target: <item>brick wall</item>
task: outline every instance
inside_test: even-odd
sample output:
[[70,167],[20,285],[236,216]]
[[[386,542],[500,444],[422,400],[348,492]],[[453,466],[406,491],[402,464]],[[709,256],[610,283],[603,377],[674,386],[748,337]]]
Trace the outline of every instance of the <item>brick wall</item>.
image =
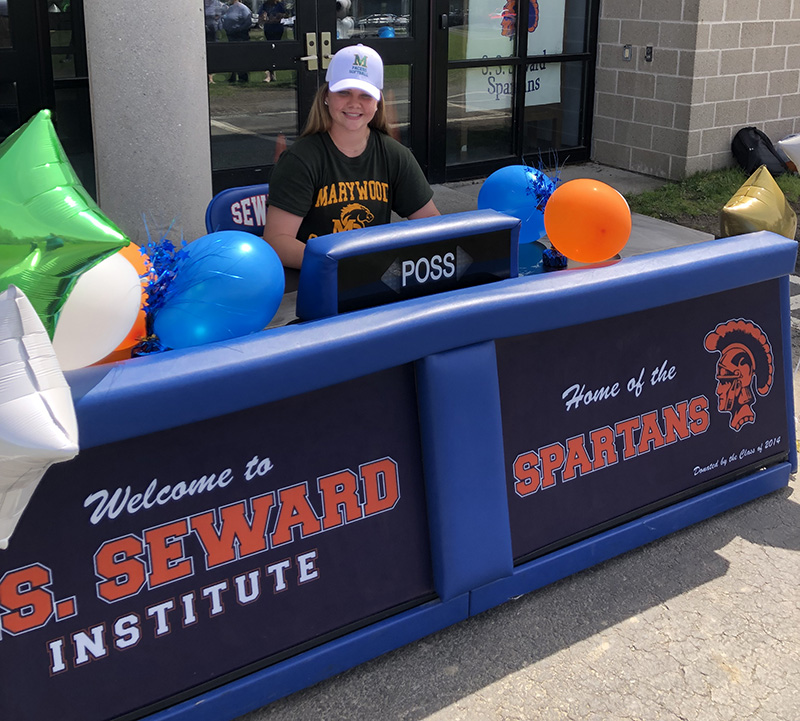
[[[679,179],[702,170],[715,169],[735,164],[730,152],[730,140],[738,129],[751,124],[765,131],[775,142],[800,130],[800,0],[601,0],[592,158],[598,162],[660,177]],[[623,47],[631,44],[631,60],[624,60]],[[652,61],[645,60],[647,45],[652,47]]]

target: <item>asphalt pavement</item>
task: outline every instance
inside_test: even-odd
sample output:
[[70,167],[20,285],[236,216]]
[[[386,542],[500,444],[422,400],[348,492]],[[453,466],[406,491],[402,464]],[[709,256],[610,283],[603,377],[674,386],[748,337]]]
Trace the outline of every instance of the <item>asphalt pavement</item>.
[[[462,721],[631,721],[795,721],[800,718],[800,505],[794,477],[790,486],[505,604],[241,717],[239,721],[348,721],[357,720]],[[656,187],[664,181],[592,164],[563,168],[561,178],[596,177],[624,193]],[[475,209],[480,181],[435,186],[435,201],[443,212]],[[703,239],[668,224],[634,215],[634,230],[645,228],[693,242]]]

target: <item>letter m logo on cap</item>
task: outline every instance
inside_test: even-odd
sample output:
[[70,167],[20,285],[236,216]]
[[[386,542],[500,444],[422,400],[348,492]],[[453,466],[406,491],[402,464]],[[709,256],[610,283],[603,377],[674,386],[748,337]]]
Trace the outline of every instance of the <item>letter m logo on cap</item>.
[[361,56],[355,53],[354,58],[354,65],[365,68],[367,67],[367,56]]

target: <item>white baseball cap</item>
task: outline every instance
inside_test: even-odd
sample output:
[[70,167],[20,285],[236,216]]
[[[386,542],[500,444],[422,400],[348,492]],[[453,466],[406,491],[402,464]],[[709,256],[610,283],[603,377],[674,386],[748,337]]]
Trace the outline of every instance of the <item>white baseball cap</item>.
[[348,89],[357,89],[369,93],[375,100],[380,100],[383,83],[383,63],[379,54],[372,48],[361,44],[343,48],[334,54],[327,69],[326,78],[331,92],[337,92]]

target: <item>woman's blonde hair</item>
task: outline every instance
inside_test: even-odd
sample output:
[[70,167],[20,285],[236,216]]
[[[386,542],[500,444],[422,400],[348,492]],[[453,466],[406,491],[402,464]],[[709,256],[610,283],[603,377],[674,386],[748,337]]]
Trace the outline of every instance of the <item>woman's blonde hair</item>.
[[[328,83],[324,83],[317,92],[301,135],[302,137],[318,133],[328,132],[332,124],[331,116],[326,106],[326,102],[329,91]],[[383,94],[377,104],[377,111],[368,126],[372,129],[385,134],[390,134],[388,122],[386,116]]]

